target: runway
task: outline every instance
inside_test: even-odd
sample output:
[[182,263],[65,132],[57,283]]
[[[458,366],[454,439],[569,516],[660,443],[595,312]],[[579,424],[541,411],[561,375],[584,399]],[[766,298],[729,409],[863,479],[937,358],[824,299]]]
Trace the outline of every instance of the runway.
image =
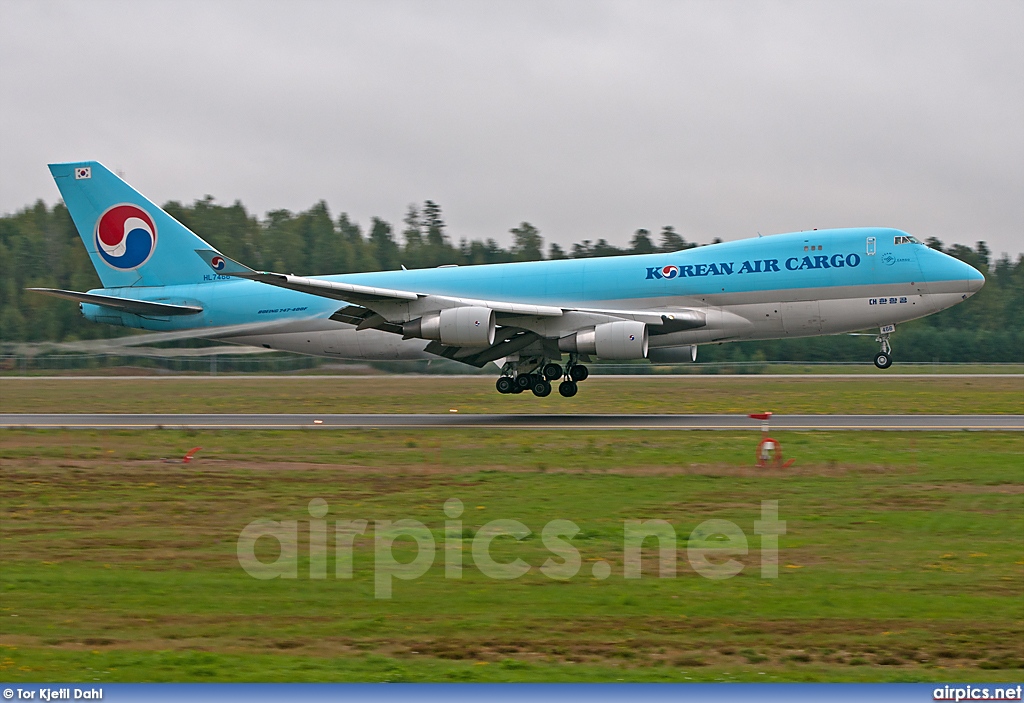
[[[893,379],[904,380],[976,379],[992,378],[1020,380],[1024,378],[1024,373],[947,373],[943,372],[893,373],[875,373],[873,366],[870,371],[838,373],[780,373],[746,374],[739,373],[617,374],[596,373],[592,370],[589,380],[610,379],[688,379],[729,382],[755,379],[797,379],[868,380],[889,381]],[[278,374],[221,373],[215,376],[194,374],[106,375],[50,375],[0,376],[0,382],[62,381],[61,382],[126,380],[139,381],[239,381],[245,383],[262,380],[283,381],[306,381],[321,382],[325,380],[380,380],[382,375],[356,374],[314,374],[285,376]],[[444,379],[488,379],[493,377],[482,374],[444,374]],[[401,378],[441,378],[436,374],[403,373]]]
[[[400,429],[434,429],[451,428],[565,430],[761,430],[761,423],[742,415],[661,415],[561,414],[250,414],[20,414],[0,414],[0,428],[123,429],[285,430],[312,429],[331,430],[381,428]],[[932,430],[1024,431],[1024,415],[776,415],[771,418],[771,430],[878,430],[921,431]]]

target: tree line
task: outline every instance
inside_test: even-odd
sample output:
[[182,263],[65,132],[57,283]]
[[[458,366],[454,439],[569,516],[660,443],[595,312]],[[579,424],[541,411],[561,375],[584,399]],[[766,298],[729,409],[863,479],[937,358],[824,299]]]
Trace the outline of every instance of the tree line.
[[[222,206],[209,196],[188,205],[172,200],[163,208],[223,253],[256,268],[312,275],[427,267],[671,252],[698,246],[667,225],[656,232],[637,228],[627,247],[618,247],[603,239],[578,241],[566,250],[554,242],[545,247],[540,231],[528,221],[510,229],[511,243],[506,249],[493,239],[452,238],[439,205],[431,200],[408,207],[399,231],[383,218],[373,217],[366,229],[343,212],[334,218],[323,201],[300,213],[274,209],[261,219],[248,212],[240,202]],[[66,208],[61,202],[49,208],[42,201],[0,219],[0,342],[65,341],[123,335],[124,329],[90,323],[81,317],[75,304],[25,292],[25,287],[50,287],[84,291],[101,286]],[[897,360],[1024,362],[1024,256],[994,258],[985,242],[946,245],[933,238],[926,243],[976,267],[989,279],[980,292],[962,304],[938,314],[900,326],[893,340]],[[702,360],[863,360],[873,354],[874,340],[843,335],[810,339],[768,341],[701,347]]]

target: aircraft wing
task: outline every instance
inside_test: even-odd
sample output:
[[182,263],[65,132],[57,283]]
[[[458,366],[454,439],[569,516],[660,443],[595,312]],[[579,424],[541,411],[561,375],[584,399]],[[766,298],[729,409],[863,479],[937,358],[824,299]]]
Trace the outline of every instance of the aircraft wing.
[[474,299],[428,294],[423,294],[407,291],[366,286],[284,274],[254,272],[253,275],[233,274],[240,277],[324,297],[371,306],[374,302],[393,301],[414,301],[427,298],[456,305],[488,307],[498,313],[518,315],[551,316],[559,316],[563,314],[562,308],[538,305]]
[[27,288],[26,290],[82,303],[100,305],[122,311],[140,315],[159,316],[175,316],[199,314],[203,311],[203,307],[187,305],[179,305],[131,299],[105,295],[46,288]]
[[561,316],[564,309],[557,307],[501,301],[492,301],[419,293],[410,291],[383,288],[270,272],[257,272],[216,252],[208,250],[195,250],[217,273],[261,282],[271,285],[366,306],[372,309],[374,302],[395,301],[413,301],[429,298],[446,304],[440,307],[473,306],[487,307],[498,313],[539,316]]
[[650,334],[664,334],[707,326],[706,313],[698,309],[646,310],[620,310],[550,306],[524,303],[464,298],[377,287],[269,272],[258,272],[211,250],[195,250],[215,272],[350,303],[332,315],[332,319],[355,325],[359,329],[373,328],[398,334],[404,334],[403,324],[387,320],[388,303],[420,301],[420,309],[437,302],[437,309],[467,306],[487,307],[500,316],[494,343],[486,348],[450,346],[433,340],[425,348],[426,352],[479,367],[518,352],[535,344],[556,344],[552,352],[558,354],[556,343],[529,329],[528,317],[559,317],[571,313],[580,313],[586,318],[600,317],[643,322],[649,325]]
[[385,300],[416,300],[422,297],[413,292],[329,281],[292,275],[266,272],[254,272],[250,274],[231,274],[239,277],[257,281],[284,288],[348,302],[367,302]]

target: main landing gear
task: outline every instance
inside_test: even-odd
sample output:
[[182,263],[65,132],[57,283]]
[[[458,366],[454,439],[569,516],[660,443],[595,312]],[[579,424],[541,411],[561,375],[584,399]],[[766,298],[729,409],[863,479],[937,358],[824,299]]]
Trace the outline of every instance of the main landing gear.
[[891,346],[889,342],[889,332],[884,332],[875,340],[881,344],[881,350],[874,358],[874,363],[877,368],[882,369],[888,369],[892,364]]
[[498,392],[504,394],[521,393],[528,390],[538,397],[545,397],[551,394],[553,381],[563,379],[558,386],[559,394],[566,398],[575,396],[578,391],[578,384],[590,376],[587,367],[577,362],[575,355],[571,355],[569,362],[564,369],[559,363],[534,360],[532,364],[524,361],[507,362],[502,370],[502,374],[497,380],[495,385]]
[[572,359],[566,369],[566,379],[559,386],[559,393],[564,397],[574,397],[578,391],[578,384],[589,377],[589,372],[586,366],[582,364],[572,362]]

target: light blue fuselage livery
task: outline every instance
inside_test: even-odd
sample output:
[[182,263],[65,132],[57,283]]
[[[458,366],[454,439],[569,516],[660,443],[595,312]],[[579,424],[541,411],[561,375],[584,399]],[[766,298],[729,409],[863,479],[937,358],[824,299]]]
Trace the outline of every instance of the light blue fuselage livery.
[[[151,330],[210,329],[209,337],[306,353],[351,358],[486,358],[485,347],[511,343],[473,335],[488,324],[519,331],[519,348],[488,360],[539,365],[562,359],[562,352],[583,357],[630,358],[643,335],[642,357],[673,359],[671,349],[688,349],[702,343],[834,334],[878,327],[887,341],[888,327],[950,307],[980,290],[985,278],[971,266],[924,245],[901,230],[875,227],[808,231],[744,239],[669,253],[320,276],[315,278],[256,272],[224,256],[97,162],[51,164],[51,170],[104,286],[88,295],[160,304],[167,307],[133,311],[81,298],[83,314],[96,321]],[[461,306],[475,310],[460,317],[452,311]]]

